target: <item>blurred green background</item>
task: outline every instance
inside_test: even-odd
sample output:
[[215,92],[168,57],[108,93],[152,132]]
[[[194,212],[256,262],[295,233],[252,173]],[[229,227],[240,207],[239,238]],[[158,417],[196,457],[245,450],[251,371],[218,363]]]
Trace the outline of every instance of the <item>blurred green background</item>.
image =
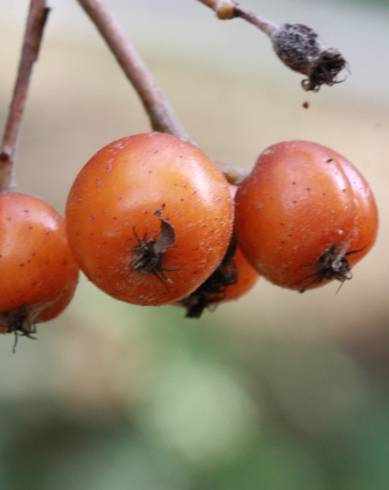
[[[278,140],[299,138],[317,141],[345,154],[363,172],[375,192],[380,212],[381,226],[377,245],[337,296],[335,283],[302,295],[275,287],[263,280],[241,301],[224,305],[197,321],[184,319],[183,311],[174,307],[146,308],[130,306],[105,296],[83,278],[71,307],[59,319],[39,328],[39,341],[21,340],[16,356],[11,353],[13,338],[3,337],[0,346],[0,489],[79,490],[215,490],[385,490],[389,488],[389,281],[388,258],[389,234],[389,101],[388,80],[389,6],[387,1],[283,0],[272,2],[242,0],[242,4],[278,22],[304,22],[316,28],[325,42],[342,50],[351,66],[345,83],[312,95],[300,90],[300,76],[285,69],[272,53],[268,40],[242,21],[218,22],[212,12],[192,0],[109,0],[110,5],[151,66],[169,98],[197,142],[214,159],[249,168],[263,149]],[[119,136],[148,130],[148,122],[136,97],[101,39],[74,0],[51,0],[52,10],[33,80],[17,157],[17,189],[40,195],[62,210],[71,184],[81,166],[100,147]],[[27,1],[0,0],[0,26],[1,30],[0,121],[4,123],[19,55]],[[303,101],[310,101],[309,111],[302,108]]]

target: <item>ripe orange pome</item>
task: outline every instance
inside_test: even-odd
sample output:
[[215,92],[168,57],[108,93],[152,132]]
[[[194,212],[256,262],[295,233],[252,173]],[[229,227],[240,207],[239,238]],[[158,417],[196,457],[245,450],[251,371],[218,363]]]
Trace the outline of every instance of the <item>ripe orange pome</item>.
[[232,231],[233,207],[225,177],[198,148],[171,135],[159,133],[147,133],[122,138],[109,144],[96,153],[82,169],[75,181],[68,198],[66,213],[67,227],[70,244],[77,261],[89,279],[100,288],[117,299],[140,305],[156,305],[174,302],[188,295],[211,275],[222,259],[227,248]]
[[375,242],[378,225],[378,216],[374,197],[366,181],[354,166],[338,153],[318,144],[305,141],[288,141],[273,145],[260,155],[252,172],[241,184],[236,195],[236,236],[244,255],[260,274],[275,284],[289,288],[303,290],[320,286],[333,279],[341,281],[351,278],[351,269],[371,248]]

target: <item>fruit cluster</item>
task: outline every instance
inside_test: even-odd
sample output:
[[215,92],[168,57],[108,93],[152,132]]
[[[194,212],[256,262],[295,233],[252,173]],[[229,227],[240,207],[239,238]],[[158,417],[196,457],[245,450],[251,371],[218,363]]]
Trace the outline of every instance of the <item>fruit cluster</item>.
[[252,172],[238,187],[230,185],[223,174],[198,148],[171,135],[159,133],[150,133],[126,137],[109,144],[96,153],[79,173],[69,194],[66,210],[66,234],[64,221],[50,206],[36,198],[13,192],[0,193],[0,275],[1,279],[0,324],[3,331],[31,335],[35,330],[35,323],[48,320],[58,315],[68,304],[76,287],[79,267],[96,286],[117,299],[139,305],[179,304],[187,308],[187,316],[198,317],[207,308],[226,300],[236,299],[250,289],[260,275],[280,286],[302,291],[320,286],[334,279],[342,283],[351,277],[351,268],[370,250],[375,240],[378,221],[375,201],[367,183],[354,166],[339,154],[318,144],[302,141],[283,142],[270,147],[260,155]]

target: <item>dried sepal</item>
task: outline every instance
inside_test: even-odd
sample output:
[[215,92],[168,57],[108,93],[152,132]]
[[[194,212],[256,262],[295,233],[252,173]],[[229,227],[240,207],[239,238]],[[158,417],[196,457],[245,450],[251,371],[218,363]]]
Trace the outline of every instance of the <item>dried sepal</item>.
[[165,255],[168,250],[175,242],[176,236],[174,228],[167,219],[162,217],[164,205],[153,214],[160,219],[160,232],[158,237],[154,238],[148,238],[146,233],[142,239],[137,234],[134,228],[134,234],[139,244],[133,250],[132,268],[141,274],[146,275],[150,273],[154,275],[159,279],[166,284],[169,280],[165,273],[168,269],[164,268],[163,262]]
[[13,333],[15,336],[15,341],[13,347],[13,352],[15,353],[19,337],[21,336],[36,340],[34,336],[37,331],[34,321],[36,314],[34,314],[34,309],[31,309],[26,306],[22,306],[14,310],[4,312],[0,312],[0,325],[1,333]]
[[349,256],[363,251],[364,248],[361,248],[348,251],[346,246],[335,244],[331,246],[322,254],[314,265],[315,272],[305,279],[311,279],[311,282],[305,287],[300,289],[300,292],[304,292],[306,288],[314,284],[323,282],[324,281],[336,280],[340,282],[341,287],[345,281],[352,279],[351,267],[348,260]]

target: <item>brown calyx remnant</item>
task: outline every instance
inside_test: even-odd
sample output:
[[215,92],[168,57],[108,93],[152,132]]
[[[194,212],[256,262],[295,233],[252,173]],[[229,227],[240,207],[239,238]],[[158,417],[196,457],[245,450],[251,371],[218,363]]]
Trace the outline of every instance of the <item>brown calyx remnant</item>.
[[316,32],[308,26],[301,24],[284,24],[272,33],[271,37],[274,49],[279,58],[291,69],[308,76],[302,82],[303,88],[307,91],[313,91],[317,92],[323,84],[331,86],[342,81],[337,79],[340,72],[346,67],[347,63],[341,53],[336,49],[323,47],[319,40]]
[[135,230],[134,231],[138,244],[133,251],[133,257],[131,265],[133,269],[141,274],[147,275],[151,273],[165,284],[170,282],[165,273],[167,271],[172,270],[164,268],[163,263],[164,258],[167,251],[175,242],[176,238],[175,230],[168,220],[162,217],[163,210],[166,205],[161,205],[163,206],[154,213],[160,220],[160,224],[161,224],[159,236],[158,238],[148,238],[146,233],[142,239],[138,236]]
[[231,285],[236,284],[238,277],[237,267],[233,258],[236,250],[236,240],[233,238],[221,263],[209,278],[196,290],[187,297],[178,303],[186,308],[186,317],[191,318],[200,318],[205,309],[217,304],[224,299],[225,288]]
[[31,312],[29,307],[24,305],[12,311],[0,312],[0,324],[2,333],[14,333],[15,337],[15,340],[13,348],[13,352],[15,353],[18,340],[19,336],[23,336],[32,339],[37,339],[33,336],[37,331],[36,326],[33,322],[31,318]]
[[[316,270],[314,274],[310,275],[306,279],[312,278],[312,281],[309,285],[335,279],[341,283],[340,288],[346,280],[352,280],[352,274],[350,265],[347,259],[348,256],[361,252],[363,248],[347,251],[347,248],[343,245],[335,244],[331,246],[320,256],[315,265]],[[302,288],[299,292],[304,292],[307,288]]]

